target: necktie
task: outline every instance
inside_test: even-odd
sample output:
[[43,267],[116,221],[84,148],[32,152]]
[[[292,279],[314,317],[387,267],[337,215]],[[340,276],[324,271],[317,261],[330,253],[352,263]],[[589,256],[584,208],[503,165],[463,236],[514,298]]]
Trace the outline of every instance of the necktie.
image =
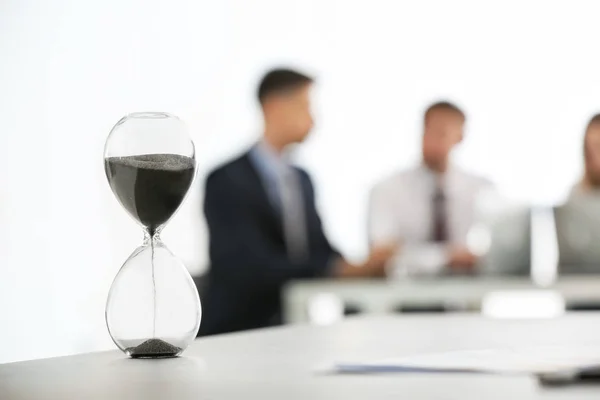
[[446,242],[448,239],[447,214],[447,206],[446,197],[440,184],[438,184],[435,189],[433,199],[433,233],[432,238],[433,242]]
[[303,199],[301,185],[297,171],[292,168],[286,168],[281,175],[281,183],[280,187],[281,191],[283,226],[288,255],[292,261],[302,261],[306,259],[308,255],[308,248],[306,228],[305,207]]

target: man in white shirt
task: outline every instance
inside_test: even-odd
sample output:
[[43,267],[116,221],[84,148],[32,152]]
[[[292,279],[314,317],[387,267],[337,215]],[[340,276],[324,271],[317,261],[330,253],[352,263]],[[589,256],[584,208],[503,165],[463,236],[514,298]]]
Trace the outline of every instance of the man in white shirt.
[[470,273],[474,271],[476,257],[467,249],[467,235],[474,222],[476,198],[483,189],[491,187],[490,183],[481,177],[469,174],[452,165],[450,161],[451,152],[463,139],[465,115],[457,106],[447,102],[439,102],[430,106],[425,113],[422,147],[423,164],[396,174],[376,185],[372,191],[369,216],[369,231],[371,245],[375,248],[383,245],[400,244],[399,251],[394,263],[394,272],[409,275],[435,275],[451,273]]

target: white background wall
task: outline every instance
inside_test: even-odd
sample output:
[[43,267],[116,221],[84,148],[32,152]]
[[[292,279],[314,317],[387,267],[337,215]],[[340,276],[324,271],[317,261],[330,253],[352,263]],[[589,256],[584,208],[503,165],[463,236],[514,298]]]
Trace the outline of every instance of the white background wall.
[[201,169],[191,197],[164,233],[165,242],[196,272],[206,265],[206,236],[200,211],[202,180],[208,169],[250,144],[261,130],[254,95],[255,83],[266,67],[291,64],[318,76],[316,97],[317,129],[298,157],[312,173],[318,187],[318,199],[330,238],[350,257],[359,259],[366,254],[365,211],[369,187],[386,174],[417,161],[421,114],[427,103],[444,97],[455,101],[469,112],[468,139],[456,156],[457,163],[490,177],[509,197],[544,204],[560,201],[581,171],[581,139],[587,118],[600,108],[600,58],[597,29],[600,4],[595,1],[506,1],[288,0],[151,1],[5,0],[0,2],[0,338],[0,362],[111,348],[102,317],[107,291],[122,262],[141,241],[141,233],[113,198],[104,176],[102,160],[103,143],[114,122],[131,111],[159,110],[173,112],[187,121],[196,144]]

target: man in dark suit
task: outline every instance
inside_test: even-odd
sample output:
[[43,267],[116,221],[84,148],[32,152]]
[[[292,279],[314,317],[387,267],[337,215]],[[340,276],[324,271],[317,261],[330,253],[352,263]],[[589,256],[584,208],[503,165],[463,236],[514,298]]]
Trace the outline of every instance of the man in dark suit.
[[205,335],[271,326],[281,323],[281,290],[284,284],[294,279],[325,277],[383,276],[385,262],[392,253],[392,249],[377,249],[362,265],[352,265],[344,260],[327,239],[323,231],[320,218],[315,206],[313,185],[306,171],[289,164],[285,156],[285,149],[290,145],[303,142],[313,126],[309,97],[313,79],[293,70],[277,69],[266,74],[259,85],[258,96],[264,116],[265,128],[263,138],[245,154],[211,172],[206,181],[204,209],[210,237],[209,249],[211,264],[207,292],[203,299],[204,313],[199,335]]

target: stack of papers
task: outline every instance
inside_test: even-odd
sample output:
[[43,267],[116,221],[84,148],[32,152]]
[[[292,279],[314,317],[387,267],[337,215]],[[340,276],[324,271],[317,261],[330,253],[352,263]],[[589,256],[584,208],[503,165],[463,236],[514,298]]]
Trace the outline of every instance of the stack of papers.
[[568,371],[574,371],[586,368],[600,367],[600,348],[584,348],[546,347],[544,348],[507,349],[494,349],[459,351],[419,355],[389,359],[373,362],[344,362],[336,363],[333,368],[333,373],[409,373],[413,372],[426,373],[485,373],[508,374],[539,374]]

